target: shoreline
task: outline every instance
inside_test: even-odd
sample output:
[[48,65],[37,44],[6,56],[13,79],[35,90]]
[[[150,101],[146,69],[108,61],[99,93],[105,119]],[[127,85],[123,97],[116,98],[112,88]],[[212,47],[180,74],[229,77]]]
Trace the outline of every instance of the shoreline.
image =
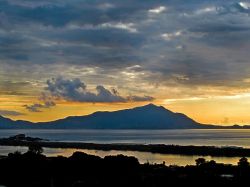
[[46,148],[80,149],[96,150],[107,151],[117,150],[118,151],[130,151],[145,152],[163,154],[174,154],[178,155],[199,156],[206,156],[229,157],[250,157],[250,148],[234,147],[227,147],[205,146],[194,146],[192,145],[188,146],[176,145],[154,144],[115,144],[117,143],[109,144],[90,143],[76,142],[56,142],[40,140],[38,141],[14,140],[10,140],[9,138],[4,138],[0,140],[0,146],[23,146],[28,147],[32,145],[37,145]]

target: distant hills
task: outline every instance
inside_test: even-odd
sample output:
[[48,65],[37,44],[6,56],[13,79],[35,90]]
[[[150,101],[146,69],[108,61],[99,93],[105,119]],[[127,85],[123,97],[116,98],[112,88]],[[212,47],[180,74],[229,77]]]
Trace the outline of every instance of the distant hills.
[[[54,121],[48,122],[44,122],[34,123],[27,121],[22,121],[20,120],[16,121],[0,116],[0,129],[21,129],[25,128],[34,129],[194,129],[217,128],[225,128],[225,127],[217,126],[201,124],[197,122],[185,115],[181,113],[175,113],[167,109],[162,106],[157,106],[153,104],[149,104],[144,106],[128,109],[111,112],[103,111],[105,112],[96,112],[92,114],[84,116],[72,116],[62,119]],[[243,127],[237,126],[226,127],[227,128],[241,128]],[[248,126],[245,127],[248,128]]]

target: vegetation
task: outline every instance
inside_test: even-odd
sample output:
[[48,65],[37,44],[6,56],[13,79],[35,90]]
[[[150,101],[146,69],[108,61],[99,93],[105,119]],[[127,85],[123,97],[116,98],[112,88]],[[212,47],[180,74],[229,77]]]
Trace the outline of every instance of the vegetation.
[[196,159],[196,165],[183,167],[177,166],[166,166],[165,163],[161,164],[140,164],[136,158],[121,155],[113,156],[108,156],[102,158],[80,152],[76,152],[68,158],[60,156],[56,157],[47,157],[42,155],[40,151],[35,151],[33,148],[22,155],[18,152],[10,153],[7,157],[0,159],[0,186],[15,187],[25,186],[26,187],[77,187],[90,186],[94,187],[103,186],[125,186],[140,186],[151,187],[181,185],[191,185],[195,186],[202,185],[240,185],[249,181],[250,173],[249,161],[245,158],[241,158],[237,166],[221,164],[214,161],[207,161],[202,158]]
[[39,154],[43,153],[43,148],[38,144],[30,144],[29,147],[28,152],[34,153],[35,154]]

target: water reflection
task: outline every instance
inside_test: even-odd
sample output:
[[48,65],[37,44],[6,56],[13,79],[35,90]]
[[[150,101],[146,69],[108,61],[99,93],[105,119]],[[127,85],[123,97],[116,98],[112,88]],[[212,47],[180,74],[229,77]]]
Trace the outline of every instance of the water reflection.
[[236,165],[240,158],[241,157],[225,157],[197,156],[187,156],[183,155],[165,154],[159,154],[142,152],[132,151],[114,151],[116,150],[110,151],[89,150],[79,149],[61,149],[57,150],[47,150],[45,151],[50,151],[45,154],[52,156],[61,155],[68,156],[72,155],[72,153],[76,151],[80,151],[84,152],[88,154],[96,155],[102,157],[104,157],[110,155],[116,155],[121,154],[129,156],[133,156],[139,159],[140,163],[163,163],[163,161],[168,165],[177,165],[181,166],[190,165],[194,165],[196,159],[202,157],[206,159],[207,160],[214,160],[219,163],[232,164]]
[[37,137],[55,141],[81,142],[102,143],[126,143],[149,144],[165,144],[188,145],[204,145],[225,146],[229,146],[250,147],[250,129],[200,129],[172,130],[84,130],[80,129],[70,130],[40,130],[21,129],[17,130],[0,130],[0,138],[7,137],[22,133],[32,137]]
[[[196,159],[201,157],[203,156],[190,156],[180,155],[166,154],[168,155],[162,154],[158,154],[142,152],[132,151],[102,151],[96,150],[76,149],[72,149],[50,148],[44,148],[44,154],[48,156],[56,156],[61,155],[67,157],[71,156],[75,151],[79,151],[98,156],[103,157],[110,155],[116,155],[121,154],[129,156],[133,156],[139,159],[140,163],[163,163],[164,160],[166,164],[167,165],[177,165],[181,166],[190,165],[194,165]],[[214,160],[219,163],[232,164],[236,165],[240,158],[241,157],[216,157],[206,156],[202,158],[204,158],[207,160]],[[0,155],[8,155],[8,153],[18,151],[22,153],[26,152],[28,149],[27,147],[23,147],[17,146],[16,147],[10,146],[0,146]]]

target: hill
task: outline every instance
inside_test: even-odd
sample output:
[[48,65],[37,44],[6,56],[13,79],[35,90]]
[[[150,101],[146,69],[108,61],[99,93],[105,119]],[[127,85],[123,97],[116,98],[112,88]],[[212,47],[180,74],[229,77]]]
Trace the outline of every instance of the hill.
[[96,112],[92,114],[84,116],[72,116],[62,119],[54,121],[48,122],[33,123],[26,121],[14,121],[8,118],[0,117],[0,128],[4,129],[17,128],[23,128],[58,129],[186,129],[215,128],[218,126],[205,125],[197,122],[185,115],[181,113],[176,113],[171,111],[167,109],[162,106],[157,106],[153,104],[149,104],[144,106],[128,109],[111,112],[103,111],[105,112]]

